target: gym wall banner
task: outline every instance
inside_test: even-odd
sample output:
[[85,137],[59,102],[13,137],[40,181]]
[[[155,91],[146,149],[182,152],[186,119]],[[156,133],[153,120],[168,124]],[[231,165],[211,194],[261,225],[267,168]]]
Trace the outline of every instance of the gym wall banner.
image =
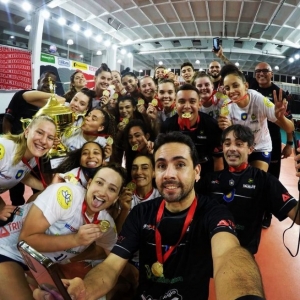
[[27,50],[6,46],[1,45],[0,48],[0,90],[13,90],[30,89],[32,88],[32,84],[31,53]]

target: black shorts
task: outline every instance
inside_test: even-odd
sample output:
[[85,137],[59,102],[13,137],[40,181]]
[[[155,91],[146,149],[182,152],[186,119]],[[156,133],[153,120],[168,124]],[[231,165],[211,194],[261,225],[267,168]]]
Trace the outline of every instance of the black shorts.
[[5,256],[1,254],[0,255],[0,263],[7,262],[15,262],[19,264],[24,270],[25,271],[29,271],[29,268],[27,267],[28,266],[19,261],[13,259],[9,257]]

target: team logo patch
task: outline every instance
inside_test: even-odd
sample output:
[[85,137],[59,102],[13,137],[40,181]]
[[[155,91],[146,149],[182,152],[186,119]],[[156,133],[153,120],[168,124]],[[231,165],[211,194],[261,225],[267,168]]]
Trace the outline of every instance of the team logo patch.
[[22,177],[24,173],[24,170],[18,170],[16,175],[15,178],[16,179],[18,179]]
[[249,184],[251,184],[255,181],[251,178],[249,178],[248,181]]
[[242,113],[241,116],[241,120],[246,120],[248,116],[248,114],[246,113]]
[[253,120],[257,119],[256,118],[256,117],[253,113],[251,116],[252,121]]
[[3,145],[1,143],[0,146],[0,160],[2,160],[5,154],[5,149]]
[[262,155],[267,158],[269,158],[271,154],[271,152],[262,152]]
[[288,194],[282,194],[283,203],[284,202],[285,202],[291,198],[292,197]]
[[264,105],[269,108],[273,107],[275,105],[266,97],[264,97],[263,100]]
[[234,182],[235,183],[233,179],[230,179],[229,181],[229,185],[232,186],[234,186]]
[[59,188],[57,192],[57,200],[60,206],[64,209],[68,209],[71,207],[73,199],[73,195],[72,191],[69,187],[65,186],[63,186]]
[[235,189],[232,189],[234,190],[229,193],[225,195],[224,193],[223,197],[224,201],[228,202],[227,203],[231,202],[234,198],[235,194]]

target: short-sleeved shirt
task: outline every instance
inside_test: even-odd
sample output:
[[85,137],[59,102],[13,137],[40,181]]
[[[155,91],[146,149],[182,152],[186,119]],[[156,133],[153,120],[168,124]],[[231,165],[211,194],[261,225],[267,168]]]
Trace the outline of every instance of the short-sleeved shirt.
[[[82,131],[81,129],[77,129],[70,137],[66,137],[64,134],[62,137],[62,143],[67,147],[69,151],[74,151],[72,150],[80,149],[83,145],[83,144],[87,142],[87,141],[83,136]],[[106,139],[103,137],[99,136],[93,141],[96,142],[100,145],[100,146],[105,147],[106,143]]]
[[192,131],[186,130],[181,130],[178,124],[178,115],[173,116],[162,123],[161,132],[165,133],[173,131],[180,131],[185,134],[191,137],[196,147],[197,152],[200,160],[201,168],[201,177],[208,172],[212,172],[214,169],[214,164],[213,157],[222,157],[223,153],[221,143],[221,137],[222,131],[218,126],[217,121],[210,116],[202,112],[198,112],[200,118],[200,122],[197,125],[196,129]]
[[22,118],[30,118],[30,119],[35,115],[39,108],[31,104],[24,100],[23,95],[24,93],[28,91],[29,90],[22,90],[15,93],[8,106],[6,109],[5,113],[5,117],[7,117],[11,123],[12,125],[11,133],[14,134],[18,134],[23,132],[22,122],[19,120]]
[[[0,194],[15,186],[24,178],[27,173],[30,173],[31,169],[21,161],[15,165],[13,165],[13,161],[17,146],[14,142],[5,138],[0,137]],[[35,157],[29,160],[28,164],[32,167],[33,169],[36,165]]]
[[257,252],[260,240],[263,216],[265,211],[269,211],[273,214],[281,221],[285,219],[288,213],[298,202],[291,196],[281,182],[271,174],[251,166],[248,166],[244,171],[235,173],[231,172],[227,169],[220,171],[208,174],[200,180],[199,190],[203,193],[211,196],[214,195],[219,202],[226,205],[233,215],[236,226],[237,235],[241,245],[248,249],[253,255]]
[[[24,262],[17,248],[18,239],[22,226],[23,222],[26,217],[31,205],[36,205],[42,211],[50,226],[44,233],[48,235],[65,235],[78,232],[80,226],[86,223],[82,214],[82,204],[85,198],[86,190],[81,186],[68,183],[59,183],[50,185],[42,194],[40,194],[34,202],[21,206],[21,216],[16,216],[13,221],[2,228],[2,232],[7,232],[6,236],[2,234],[0,238],[0,254],[7,256],[17,261]],[[116,242],[116,230],[114,221],[107,211],[103,209],[98,216],[98,220],[108,220],[111,225],[107,232],[103,233],[101,237],[96,240],[96,244],[110,251]],[[43,253],[54,261],[61,262],[67,260],[80,253],[89,246],[86,245],[76,247],[54,252],[45,252]]]
[[233,124],[238,124],[243,125],[249,127],[252,131],[255,138],[254,142],[255,152],[271,152],[272,146],[271,139],[267,123],[267,119],[272,122],[276,122],[277,120],[275,113],[274,105],[268,98],[253,90],[249,89],[248,93],[250,97],[250,100],[247,106],[242,108],[237,105],[237,103],[230,103],[230,100],[225,100],[224,105],[228,104],[229,117]]
[[215,119],[218,120],[218,119],[220,115],[220,110],[223,104],[223,103],[227,97],[223,97],[219,99],[218,99],[215,94],[213,98],[213,103],[208,107],[201,106],[200,111],[209,115]]
[[[157,261],[155,236],[156,218],[157,214],[162,198],[158,198],[135,206],[128,216],[119,235],[118,242],[112,250],[113,253],[125,259],[130,259],[133,253],[139,250],[140,254],[139,286],[136,299],[190,299],[207,300],[209,281],[212,271],[211,238],[214,234],[223,231],[234,233],[232,217],[226,207],[221,205],[207,197],[201,196],[197,199],[197,207],[192,221],[183,237],[178,245],[163,265],[164,271],[164,277],[156,277],[151,273],[151,265]],[[165,208],[162,218],[158,226],[162,239],[163,254],[168,250],[170,246],[175,245],[179,240],[188,209],[178,213],[171,213]]]

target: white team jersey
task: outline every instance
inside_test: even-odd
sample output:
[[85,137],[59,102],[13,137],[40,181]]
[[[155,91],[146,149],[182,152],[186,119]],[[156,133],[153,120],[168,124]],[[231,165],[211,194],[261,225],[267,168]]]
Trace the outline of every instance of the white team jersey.
[[[15,165],[13,165],[13,160],[16,150],[16,144],[12,141],[5,138],[0,137],[0,194],[15,186],[24,178],[27,173],[30,173],[31,169],[27,166],[21,161]],[[28,163],[32,168],[36,166],[35,158],[32,158]]]
[[67,172],[63,174],[59,174],[63,177],[66,176],[68,176],[68,174],[71,174],[71,176],[76,178],[78,180],[77,184],[83,186],[85,189],[87,186],[87,181],[85,177],[81,168],[79,167],[73,169],[72,170]]
[[[22,216],[16,216],[13,221],[5,226],[0,228],[0,253],[15,260],[24,262],[17,248],[18,238],[24,221],[31,205],[35,205],[42,211],[50,226],[44,233],[48,235],[65,235],[75,233],[79,230],[79,227],[86,223],[82,214],[82,204],[85,197],[86,191],[82,186],[66,183],[51,184],[42,194],[40,194],[34,202],[21,206],[21,212]],[[102,233],[101,237],[96,240],[96,244],[108,251],[112,249],[117,239],[116,230],[114,221],[107,211],[103,209],[98,216],[98,220],[106,220],[110,222],[111,226],[106,233]],[[69,259],[85,250],[89,246],[79,246],[77,247],[49,253],[43,253],[54,261],[62,262]]]
[[133,207],[141,203],[142,202],[144,202],[155,199],[156,198],[161,196],[157,189],[155,188],[154,187],[152,192],[150,196],[149,194],[149,198],[148,196],[147,199],[143,199],[139,197],[139,196],[134,193],[132,197],[131,208],[132,210],[133,208]]
[[220,99],[216,99],[218,98],[214,95],[213,99],[213,103],[208,107],[204,107],[202,104],[199,110],[200,111],[209,115],[215,119],[217,120],[218,119],[220,114],[220,110],[225,100],[227,100],[228,99],[223,97]]
[[[247,126],[251,129],[253,133],[255,138],[254,143],[255,152],[268,152],[272,151],[272,146],[271,139],[267,123],[267,120],[274,122],[278,121],[276,120],[274,104],[266,97],[254,90],[249,89],[248,93],[250,97],[250,100],[247,106],[241,109],[236,103],[232,103],[228,104],[229,117],[233,124],[239,124]],[[231,100],[225,100],[224,105],[229,101]]]
[[[81,148],[87,141],[83,136],[82,131],[81,129],[77,129],[70,137],[66,137],[64,134],[62,137],[62,142],[68,149],[70,151]],[[99,136],[100,137],[95,137],[97,138],[93,141],[101,145],[103,147],[105,147],[106,143],[106,138]]]

